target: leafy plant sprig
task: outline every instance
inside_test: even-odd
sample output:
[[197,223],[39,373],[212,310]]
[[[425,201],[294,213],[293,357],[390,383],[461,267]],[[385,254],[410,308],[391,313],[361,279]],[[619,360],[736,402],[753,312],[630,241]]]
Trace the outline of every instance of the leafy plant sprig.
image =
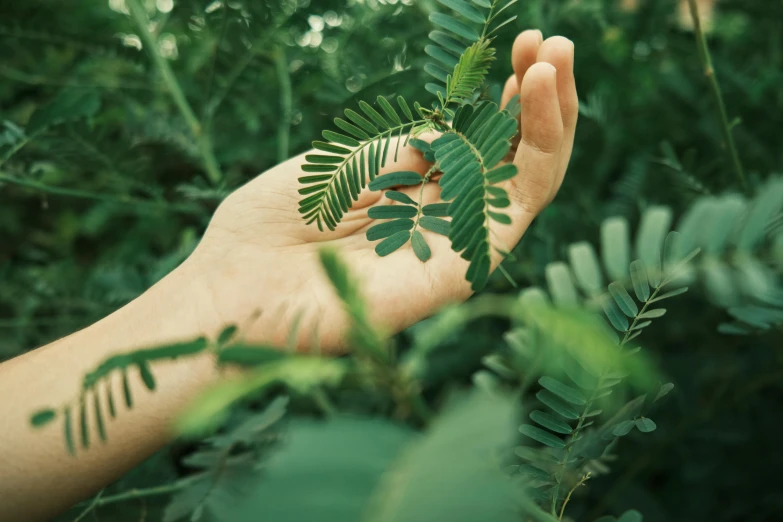
[[[298,179],[302,183],[299,211],[307,222],[333,230],[366,187],[374,191],[385,190],[389,204],[370,208],[368,217],[385,221],[368,229],[367,240],[380,241],[375,250],[381,256],[389,255],[411,241],[414,252],[421,261],[427,261],[432,255],[421,229],[448,236],[453,249],[470,263],[466,275],[474,290],[482,289],[489,277],[493,244],[490,239],[490,223],[509,225],[512,219],[500,210],[511,205],[506,190],[496,185],[513,177],[517,169],[511,164],[499,164],[508,152],[518,129],[516,118],[519,106],[515,101],[502,111],[495,102],[475,101],[475,94],[482,86],[494,59],[493,36],[500,28],[517,18],[512,16],[501,20],[501,15],[517,0],[438,0],[454,14],[434,12],[429,19],[438,28],[429,34],[431,42],[424,50],[434,60],[423,68],[438,82],[426,83],[426,90],[438,97],[430,110],[416,101],[413,112],[403,96],[396,98],[397,110],[383,95],[377,98],[377,109],[366,102],[359,102],[359,111],[346,108],[344,117],[333,120],[341,132],[323,130],[324,141],[313,141],[313,147],[324,154],[308,154],[302,169],[309,174]],[[400,148],[410,145],[420,150],[433,165],[423,177],[417,172],[403,171],[380,175],[393,150],[395,162]],[[423,206],[423,187],[435,172],[440,172],[441,202]],[[392,188],[420,184],[418,201]],[[425,132],[437,132],[441,135],[430,144],[416,138]]]

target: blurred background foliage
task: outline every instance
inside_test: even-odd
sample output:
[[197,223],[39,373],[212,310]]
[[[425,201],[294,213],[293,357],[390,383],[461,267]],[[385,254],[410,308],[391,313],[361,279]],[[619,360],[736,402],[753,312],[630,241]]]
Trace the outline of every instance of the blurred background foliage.
[[[144,2],[160,47],[212,146],[223,175],[216,185],[210,182],[196,141],[144,48],[123,0],[28,0],[0,2],[0,358],[6,359],[94,322],[140,294],[188,255],[222,197],[277,162],[305,150],[346,106],[380,95],[422,99],[429,13],[437,7],[434,0],[306,0],[260,1],[149,0]],[[506,268],[519,286],[545,285],[546,264],[566,258],[568,244],[579,241],[598,242],[602,220],[624,215],[633,226],[650,205],[667,205],[680,217],[698,197],[739,189],[723,146],[719,123],[682,2],[675,0],[520,0],[515,29],[540,28],[546,36],[561,34],[575,41],[581,116],[568,178],[557,198],[532,226]],[[760,336],[728,337],[716,331],[729,314],[691,292],[678,299],[643,338],[649,354],[676,385],[676,397],[658,411],[659,430],[645,438],[627,437],[616,449],[610,478],[596,478],[571,503],[574,519],[637,508],[650,520],[760,521],[780,519],[783,455],[777,448],[783,395],[779,328]],[[783,122],[783,3],[766,0],[700,1],[708,22],[714,62],[734,124],[734,135],[752,187],[757,187],[783,165],[780,131]],[[468,382],[483,356],[502,343],[503,325],[486,319],[448,342],[431,380],[441,386]],[[114,487],[117,491],[169,480],[181,473],[175,448],[165,452]],[[497,97],[508,73],[513,29],[500,34],[488,96]],[[495,274],[489,292],[517,293],[507,280]],[[400,335],[403,348],[417,327]]]

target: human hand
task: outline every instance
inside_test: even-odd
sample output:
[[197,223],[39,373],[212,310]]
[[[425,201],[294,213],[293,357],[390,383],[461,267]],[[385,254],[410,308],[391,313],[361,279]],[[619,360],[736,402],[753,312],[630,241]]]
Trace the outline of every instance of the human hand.
[[[301,327],[297,345],[307,347],[315,328],[322,347],[327,350],[341,349],[347,324],[342,308],[320,266],[317,250],[328,245],[340,250],[359,281],[374,321],[391,331],[398,331],[432,314],[444,304],[466,299],[472,291],[464,276],[468,263],[451,250],[448,238],[422,230],[432,251],[431,260],[422,264],[408,245],[386,257],[379,257],[365,237],[366,230],[377,222],[367,217],[368,207],[392,204],[381,192],[364,191],[334,231],[321,232],[314,224],[307,225],[298,212],[298,180],[304,160],[303,154],[273,168],[233,193],[220,205],[202,241],[186,265],[209,287],[214,307],[206,312],[224,323],[246,324],[243,333],[249,342],[282,343],[297,320]],[[544,41],[539,31],[527,31],[517,36],[512,53],[513,75],[507,80],[502,99],[503,106],[517,93],[522,107],[520,131],[512,156],[519,174],[504,184],[512,203],[507,212],[513,222],[509,225],[492,224],[494,240],[499,248],[514,247],[535,217],[549,204],[561,186],[571,153],[578,111],[578,102],[573,72],[574,47],[571,41],[557,36]],[[380,174],[403,170],[425,173],[429,167],[415,148],[403,147],[396,161],[389,162]],[[435,181],[423,185],[423,205],[439,201],[440,188]],[[418,199],[420,186],[399,189],[414,199]],[[501,260],[499,253],[493,260],[493,270]],[[258,311],[261,315],[253,321],[247,321]]]

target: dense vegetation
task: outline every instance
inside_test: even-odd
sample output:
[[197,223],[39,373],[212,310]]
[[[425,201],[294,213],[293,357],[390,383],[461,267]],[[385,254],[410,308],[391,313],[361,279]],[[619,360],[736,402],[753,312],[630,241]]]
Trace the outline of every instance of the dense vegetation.
[[[199,340],[110,360],[84,377],[84,396],[70,398],[73,411],[90,406],[102,377],[134,365],[152,389],[156,359],[217,348],[222,363],[252,366],[247,378],[220,391],[239,403],[218,412],[193,411],[181,421],[184,430],[224,427],[201,443],[184,438],[62,519],[71,520],[86,510],[111,520],[247,519],[296,520],[595,520],[604,515],[632,521],[698,520],[721,521],[775,520],[783,509],[776,430],[780,426],[783,233],[780,133],[783,116],[783,4],[761,0],[692,2],[712,11],[708,41],[722,96],[704,73],[709,55],[690,25],[686,1],[521,0],[506,11],[519,17],[496,35],[497,57],[480,100],[498,101],[515,32],[533,26],[575,41],[581,118],[569,175],[558,197],[536,222],[480,295],[388,340],[367,324],[360,292],[334,252],[323,252],[323,263],[354,321],[352,357],[331,360],[292,356],[241,345],[227,328],[216,347]],[[448,8],[464,2],[415,0],[235,2],[38,0],[0,5],[0,24],[0,357],[7,359],[91,323],[142,293],[189,254],[221,199],[239,185],[283,159],[306,150],[346,107],[362,111],[359,100],[433,100],[425,65],[433,10],[466,19]],[[78,456],[101,436],[100,425],[66,428],[63,449]],[[61,411],[43,411],[33,419],[38,424],[61,422]],[[111,416],[123,414],[125,398],[113,397]]]

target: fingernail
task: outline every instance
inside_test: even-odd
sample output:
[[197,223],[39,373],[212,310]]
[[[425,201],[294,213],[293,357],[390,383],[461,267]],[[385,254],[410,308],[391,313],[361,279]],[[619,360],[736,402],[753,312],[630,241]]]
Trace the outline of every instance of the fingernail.
[[536,30],[536,32],[538,36],[538,40],[539,44],[543,43],[544,40],[542,31],[540,30]]

